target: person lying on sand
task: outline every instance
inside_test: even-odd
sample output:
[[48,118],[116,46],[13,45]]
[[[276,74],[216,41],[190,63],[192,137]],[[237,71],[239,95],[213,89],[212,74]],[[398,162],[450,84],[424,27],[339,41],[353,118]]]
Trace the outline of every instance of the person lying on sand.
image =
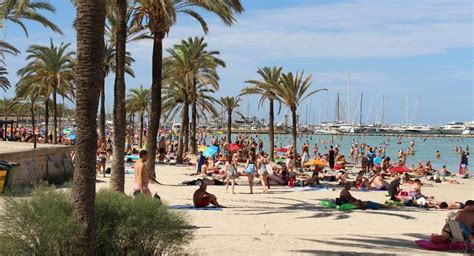
[[342,185],[346,183],[347,182],[348,174],[344,171],[340,170],[336,175],[325,175],[319,179],[322,180],[332,182],[339,182],[340,185]]
[[193,199],[194,206],[197,208],[202,208],[206,207],[210,204],[214,205],[216,207],[224,207],[218,203],[215,195],[211,194],[206,191],[207,187],[207,186],[206,182],[202,182],[199,188],[194,192]]
[[[469,200],[465,202],[465,208],[459,211],[455,215],[453,219],[460,223],[463,230],[465,229],[470,233],[469,238],[472,243],[474,240],[474,200]],[[434,234],[431,235],[431,241],[436,244],[449,243],[452,238],[452,233],[448,224],[445,224],[442,229],[441,234],[442,235]]]
[[464,209],[465,207],[465,203],[459,202],[444,202],[446,201],[440,202],[432,200],[430,200],[426,202],[428,203],[429,208],[433,208],[449,210],[458,209]]

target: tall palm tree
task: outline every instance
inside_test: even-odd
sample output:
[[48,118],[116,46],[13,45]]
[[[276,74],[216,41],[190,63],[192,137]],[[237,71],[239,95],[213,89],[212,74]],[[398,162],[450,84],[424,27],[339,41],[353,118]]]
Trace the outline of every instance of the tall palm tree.
[[133,112],[138,112],[139,114],[140,125],[139,144],[140,149],[143,145],[144,120],[146,110],[149,108],[150,89],[143,88],[143,84],[142,86],[141,84],[139,88],[130,89],[128,94],[127,97],[127,104],[130,110],[131,109],[135,111]]
[[312,84],[312,76],[310,75],[304,78],[304,71],[300,72],[297,71],[295,75],[291,72],[286,73],[282,73],[280,79],[280,83],[276,84],[273,88],[273,92],[278,100],[287,106],[291,110],[292,114],[292,129],[293,151],[293,157],[296,157],[297,151],[297,109],[299,104],[307,98],[312,95],[318,92],[323,91],[327,91],[327,89],[325,88],[313,90],[309,90]]
[[19,25],[28,37],[28,33],[25,23],[24,25],[24,20],[34,21],[39,23],[44,26],[51,29],[55,32],[62,34],[61,29],[38,11],[44,11],[49,12],[54,14],[56,10],[48,1],[34,0],[35,1],[27,0],[3,0],[0,4],[0,28],[4,28],[5,20]]
[[[116,72],[116,52],[115,45],[106,42],[104,49],[104,76],[100,94],[100,99],[99,132],[99,136],[101,139],[105,139],[105,121],[106,117],[105,108],[105,80],[108,75],[112,72]],[[125,52],[125,63],[124,72],[128,74],[133,77],[135,77],[133,70],[131,67],[132,63],[135,61],[131,56],[129,52]]]
[[22,95],[18,95],[18,93],[17,92],[17,97],[23,104],[24,102],[24,107],[26,107],[31,116],[32,130],[33,148],[37,148],[36,127],[36,120],[35,115],[37,106],[36,104],[38,100],[41,96],[40,92],[37,90],[31,90],[26,94]]
[[[23,68],[18,71],[19,75],[36,79],[33,83],[43,84],[47,86],[51,89],[53,98],[53,143],[57,144],[57,94],[67,97],[74,95],[74,74],[73,61],[75,54],[73,51],[68,51],[69,43],[62,43],[58,46],[55,45],[51,39],[49,46],[31,45],[27,51],[28,55],[27,58],[30,62]],[[49,99],[49,96],[45,98]]]
[[[265,100],[269,100],[269,123],[268,127],[269,133],[269,146],[270,158],[273,162],[274,154],[274,101],[276,98],[275,94],[272,88],[277,87],[280,82],[280,78],[282,69],[281,67],[265,67],[257,69],[257,73],[261,76],[261,81],[257,80],[249,80],[245,82],[252,85],[243,89],[242,90],[242,94],[257,94],[261,96],[260,98],[258,107],[260,107]],[[281,109],[281,103],[280,106]]]
[[49,110],[51,106],[51,102],[49,98],[52,92],[52,88],[47,84],[43,83],[41,77],[43,76],[44,70],[35,70],[34,72],[30,72],[23,69],[20,69],[17,74],[21,78],[16,85],[16,97],[21,98],[26,98],[30,95],[37,92],[41,96],[36,100],[41,100],[44,104],[44,108],[42,114],[44,114],[45,124],[45,141],[48,142],[49,122]]
[[117,0],[113,13],[113,15],[109,15],[109,23],[112,23],[113,32],[111,33],[110,40],[112,44],[115,44],[116,51],[115,58],[115,70],[114,93],[113,124],[114,131],[113,142],[113,158],[112,163],[111,186],[112,189],[123,193],[125,184],[125,169],[124,162],[126,129],[126,110],[125,95],[126,91],[125,74],[127,65],[126,44],[128,35],[135,35],[134,31],[128,32],[132,26],[127,26],[132,16],[131,11],[127,11],[127,0]]
[[147,142],[148,156],[147,167],[154,175],[156,152],[156,139],[160,124],[161,106],[162,70],[163,40],[176,22],[178,13],[188,15],[197,20],[206,34],[208,30],[207,25],[204,19],[196,10],[204,10],[216,14],[225,24],[230,25],[235,22],[235,13],[239,13],[244,10],[239,0],[206,1],[198,0],[168,0],[164,1],[146,0],[136,0],[134,22],[139,27],[148,29],[153,37],[152,70],[151,105],[151,109],[148,133]]
[[[191,153],[196,155],[197,149],[196,131],[197,125],[197,118],[198,114],[197,107],[197,84],[203,84],[210,87],[217,91],[219,87],[218,81],[219,77],[216,70],[218,66],[225,67],[225,62],[222,60],[216,57],[220,53],[217,51],[207,51],[207,44],[205,42],[203,37],[191,37],[186,40],[182,40],[180,44],[175,46],[174,53],[181,52],[185,54],[178,54],[178,56],[182,56],[183,61],[188,71],[188,76],[192,83],[190,94],[191,98],[192,111],[191,124]],[[171,57],[177,55],[170,52],[170,53]]]
[[[15,111],[15,110],[19,103],[17,99],[13,98],[8,98],[4,97],[3,99],[0,99],[0,108],[4,115],[5,125],[4,131],[6,132],[8,129],[8,123],[7,123],[9,116],[13,114]],[[12,138],[12,135],[11,134],[10,139]]]
[[75,84],[76,82],[76,115],[77,133],[75,167],[72,192],[71,195],[74,212],[78,219],[85,223],[85,231],[80,234],[80,238],[74,249],[77,254],[86,255],[95,255],[95,244],[95,167],[97,140],[96,121],[96,116],[98,108],[98,100],[101,84],[103,65],[104,43],[105,9],[105,0],[77,0],[76,4],[77,14],[76,22],[77,34],[77,58]]
[[240,105],[240,101],[242,100],[238,97],[230,97],[226,96],[228,97],[221,97],[220,99],[220,103],[224,109],[224,112],[227,112],[227,142],[229,143],[233,142],[231,141],[232,123],[232,115],[234,111],[240,115],[243,115],[236,111],[236,110]]

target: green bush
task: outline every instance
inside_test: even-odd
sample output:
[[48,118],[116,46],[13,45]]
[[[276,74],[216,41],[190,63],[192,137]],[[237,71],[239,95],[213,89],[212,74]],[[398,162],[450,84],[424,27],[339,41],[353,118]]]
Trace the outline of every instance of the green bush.
[[168,207],[155,200],[145,198],[140,196],[135,198],[129,197],[123,194],[105,190],[101,190],[96,197],[97,248],[99,254],[105,255],[118,254],[125,252],[129,255],[150,255],[177,254],[182,252],[183,246],[192,240],[192,233],[189,225],[185,217],[180,214],[169,211]]
[[[183,248],[192,238],[192,232],[185,216],[168,210],[168,207],[154,200],[141,197],[132,198],[123,194],[106,190],[102,190],[96,194],[96,242],[98,255],[149,255],[178,254],[183,252]],[[71,249],[74,242],[84,229],[82,224],[72,216],[72,210],[68,193],[55,190],[51,188],[41,188],[35,190],[30,198],[5,198],[4,211],[0,216],[0,252],[7,254],[59,255],[68,255],[72,253]]]
[[71,216],[72,209],[68,195],[40,185],[28,198],[5,198],[3,211],[0,215],[0,251],[8,255],[63,255],[68,254],[74,241],[76,241],[84,226]]

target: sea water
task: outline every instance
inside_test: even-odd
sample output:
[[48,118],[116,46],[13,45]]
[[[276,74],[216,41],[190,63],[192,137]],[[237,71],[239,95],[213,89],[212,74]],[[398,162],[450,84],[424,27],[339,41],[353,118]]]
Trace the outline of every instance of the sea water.
[[[442,165],[446,165],[449,171],[458,173],[460,162],[460,154],[455,152],[455,146],[461,147],[465,151],[467,147],[470,151],[474,150],[474,138],[436,137],[421,137],[405,135],[401,137],[401,144],[398,144],[399,136],[378,136],[356,135],[299,135],[297,141],[298,151],[301,152],[301,145],[306,142],[310,143],[309,153],[312,158],[314,144],[318,145],[319,153],[323,154],[328,152],[330,145],[338,145],[340,154],[346,155],[346,161],[350,161],[349,156],[349,152],[350,148],[353,143],[365,143],[374,148],[385,147],[386,156],[390,157],[392,162],[397,162],[399,149],[406,151],[412,139],[415,143],[415,155],[407,157],[407,166],[416,165],[420,160],[424,165],[429,159],[434,169],[440,169]],[[291,134],[275,134],[275,145],[277,148],[289,146],[292,142],[292,138]],[[269,152],[268,134],[247,134],[247,136],[252,138],[257,141],[260,139],[264,142],[264,151]],[[441,157],[438,161],[436,158],[436,151],[439,150]],[[238,134],[232,134],[232,141],[236,141]],[[220,135],[219,138],[225,137],[225,135]]]

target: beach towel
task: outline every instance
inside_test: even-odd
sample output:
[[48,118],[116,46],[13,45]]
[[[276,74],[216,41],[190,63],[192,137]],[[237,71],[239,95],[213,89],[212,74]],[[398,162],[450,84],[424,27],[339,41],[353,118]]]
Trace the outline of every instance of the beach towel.
[[[429,240],[417,240],[415,241],[417,245],[424,249],[431,250],[439,251],[456,250],[464,250],[465,248],[465,243],[461,242],[456,242],[451,245],[451,249],[449,243],[445,244],[436,244],[432,242]],[[474,243],[470,243],[470,248],[474,248]]]
[[335,209],[342,211],[349,211],[357,208],[358,207],[350,203],[348,203],[340,205],[336,205],[334,202],[330,201],[320,201],[320,205],[323,206]]
[[192,205],[173,205],[168,207],[171,209],[188,210],[204,210],[218,211],[222,211],[222,208],[218,208],[210,206],[207,207],[197,208]]
[[310,187],[312,186],[308,186],[304,187],[293,187],[292,190],[297,191],[320,191],[329,190],[329,188],[327,187],[322,186],[318,186]]

